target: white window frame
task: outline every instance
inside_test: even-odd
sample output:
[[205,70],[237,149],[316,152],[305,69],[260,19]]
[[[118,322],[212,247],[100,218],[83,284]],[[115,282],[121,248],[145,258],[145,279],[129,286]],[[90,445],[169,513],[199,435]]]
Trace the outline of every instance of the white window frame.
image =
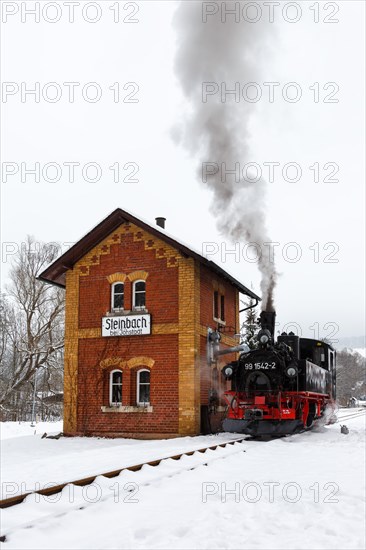
[[112,312],[115,311],[119,312],[124,310],[124,306],[123,308],[116,308],[114,307],[114,303],[115,289],[116,285],[121,284],[123,285],[123,296],[125,296],[125,286],[124,282],[120,281],[117,281],[113,283],[111,287],[111,310]]
[[[142,311],[146,310],[146,281],[144,280],[137,280],[133,282],[132,294],[133,306],[133,310],[138,311]],[[135,297],[136,299],[136,284],[142,282],[145,284],[145,306],[136,306],[135,301],[136,303]]]
[[[225,301],[225,295],[218,291],[214,291],[213,296],[213,320],[219,324],[225,326],[227,321],[221,318],[222,311],[221,306],[221,299],[223,296],[224,300],[224,315],[226,306]],[[215,293],[217,293],[218,301],[217,305],[218,313],[218,317],[215,316]]]
[[[111,407],[114,406],[120,406],[122,405],[122,401],[123,381],[123,371],[120,369],[115,369],[110,372],[109,379],[109,404]],[[114,402],[112,401],[113,393],[113,374],[117,372],[122,374],[121,393],[121,402]]]
[[[139,401],[140,395],[140,373],[144,372],[148,372],[150,376],[149,379],[150,392],[149,393],[151,392],[151,372],[149,369],[143,368],[144,369],[140,369],[137,371],[136,382],[137,385],[136,390],[136,402],[138,406],[149,406],[150,404],[150,400],[149,402],[145,402]],[[144,385],[148,385],[146,384],[144,383]],[[151,398],[151,393],[150,396]]]

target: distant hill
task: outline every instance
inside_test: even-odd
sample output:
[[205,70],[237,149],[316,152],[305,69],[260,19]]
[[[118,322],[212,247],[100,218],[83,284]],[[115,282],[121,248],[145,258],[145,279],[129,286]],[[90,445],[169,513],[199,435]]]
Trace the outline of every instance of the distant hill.
[[333,343],[334,347],[338,350],[341,350],[345,348],[352,348],[354,349],[361,348],[361,349],[366,347],[366,337],[364,336],[350,336],[352,337],[347,337],[339,338],[339,339],[338,343]]

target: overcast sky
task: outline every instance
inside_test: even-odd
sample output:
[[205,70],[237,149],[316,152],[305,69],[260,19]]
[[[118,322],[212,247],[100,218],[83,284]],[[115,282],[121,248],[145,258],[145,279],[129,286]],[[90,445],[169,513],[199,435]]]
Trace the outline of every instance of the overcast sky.
[[[173,1],[157,2],[75,2],[39,2],[39,23],[28,10],[37,9],[36,2],[2,2],[2,181],[1,192],[2,284],[5,284],[12,253],[29,233],[44,242],[73,243],[118,206],[154,224],[155,216],[166,216],[168,233],[205,254],[259,294],[259,273],[253,258],[254,249],[241,242],[235,246],[220,236],[210,207],[212,195],[197,177],[197,167],[204,161],[219,161],[193,157],[171,137],[190,113],[173,68],[177,36],[172,22],[178,3]],[[364,1],[271,3],[271,7],[260,2],[240,2],[240,26],[267,24],[273,8],[273,32],[269,33],[266,55],[258,57],[260,79],[253,88],[245,88],[246,74],[234,74],[227,88],[239,81],[241,94],[238,109],[257,92],[261,93],[249,122],[251,158],[267,181],[266,210],[268,231],[275,248],[279,279],[275,298],[279,331],[289,322],[297,322],[305,337],[344,337],[364,334],[364,247],[364,9]],[[198,3],[197,17],[210,10],[219,12],[207,17],[207,25],[220,15],[221,2]],[[39,162],[40,182],[25,169],[32,169]],[[272,179],[268,163],[278,163]],[[269,99],[270,83],[275,83],[273,101]],[[39,97],[25,92],[39,87]],[[218,95],[206,99],[218,101]]]

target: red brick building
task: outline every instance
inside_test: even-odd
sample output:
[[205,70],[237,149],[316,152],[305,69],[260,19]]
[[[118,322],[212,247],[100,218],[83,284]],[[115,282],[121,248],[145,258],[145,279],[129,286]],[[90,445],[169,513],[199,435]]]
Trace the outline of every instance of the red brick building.
[[[97,435],[153,438],[197,434],[207,430],[209,396],[213,389],[220,393],[223,383],[216,364],[208,364],[206,353],[208,327],[222,331],[221,348],[238,345],[235,334],[239,332],[239,292],[257,299],[256,295],[215,264],[167,235],[161,227],[151,226],[118,208],[52,264],[40,275],[40,279],[66,288],[65,360],[64,369],[64,433],[70,435]],[[234,355],[226,355],[225,362],[234,359]],[[212,426],[218,417],[211,414]]]

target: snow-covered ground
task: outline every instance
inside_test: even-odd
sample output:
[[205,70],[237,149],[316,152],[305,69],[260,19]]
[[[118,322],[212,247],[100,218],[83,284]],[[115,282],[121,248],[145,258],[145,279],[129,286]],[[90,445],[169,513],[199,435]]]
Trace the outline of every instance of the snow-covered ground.
[[[357,549],[365,546],[365,417],[345,418],[356,410],[345,409],[339,412],[340,423],[290,437],[264,442],[250,440],[220,449],[164,462],[157,467],[145,467],[139,472],[125,472],[113,479],[98,477],[94,485],[85,488],[66,486],[61,495],[28,497],[24,503],[2,511],[1,534],[7,536],[4,548],[115,549],[175,548],[250,549]],[[231,434],[159,441],[111,440],[92,438],[41,439],[41,429],[38,435],[22,435],[18,426],[18,437],[9,437],[12,430],[9,424],[3,431],[3,490],[14,490],[21,480],[30,488],[37,480],[41,486],[46,482],[68,480],[170,454],[185,449],[199,448],[232,438]],[[340,434],[340,424],[347,424],[349,435]],[[57,432],[56,425],[44,429]]]
[[16,437],[25,436],[43,435],[45,433],[49,434],[54,433],[58,433],[62,431],[63,427],[63,421],[58,421],[56,422],[38,422],[32,427],[30,422],[0,422],[0,438],[2,442],[2,440]]
[[58,440],[41,438],[45,432],[49,435],[56,434],[62,430],[62,422],[37,424],[35,428],[31,428],[29,423],[6,422],[0,424],[2,442],[1,447],[2,480],[9,482],[1,484],[0,498],[5,498],[44,487],[47,484],[58,484],[136,464],[177,454],[186,450],[194,450],[241,437],[230,434],[222,434],[215,436],[186,437],[175,439],[158,440],[115,439],[87,437],[62,438]]

